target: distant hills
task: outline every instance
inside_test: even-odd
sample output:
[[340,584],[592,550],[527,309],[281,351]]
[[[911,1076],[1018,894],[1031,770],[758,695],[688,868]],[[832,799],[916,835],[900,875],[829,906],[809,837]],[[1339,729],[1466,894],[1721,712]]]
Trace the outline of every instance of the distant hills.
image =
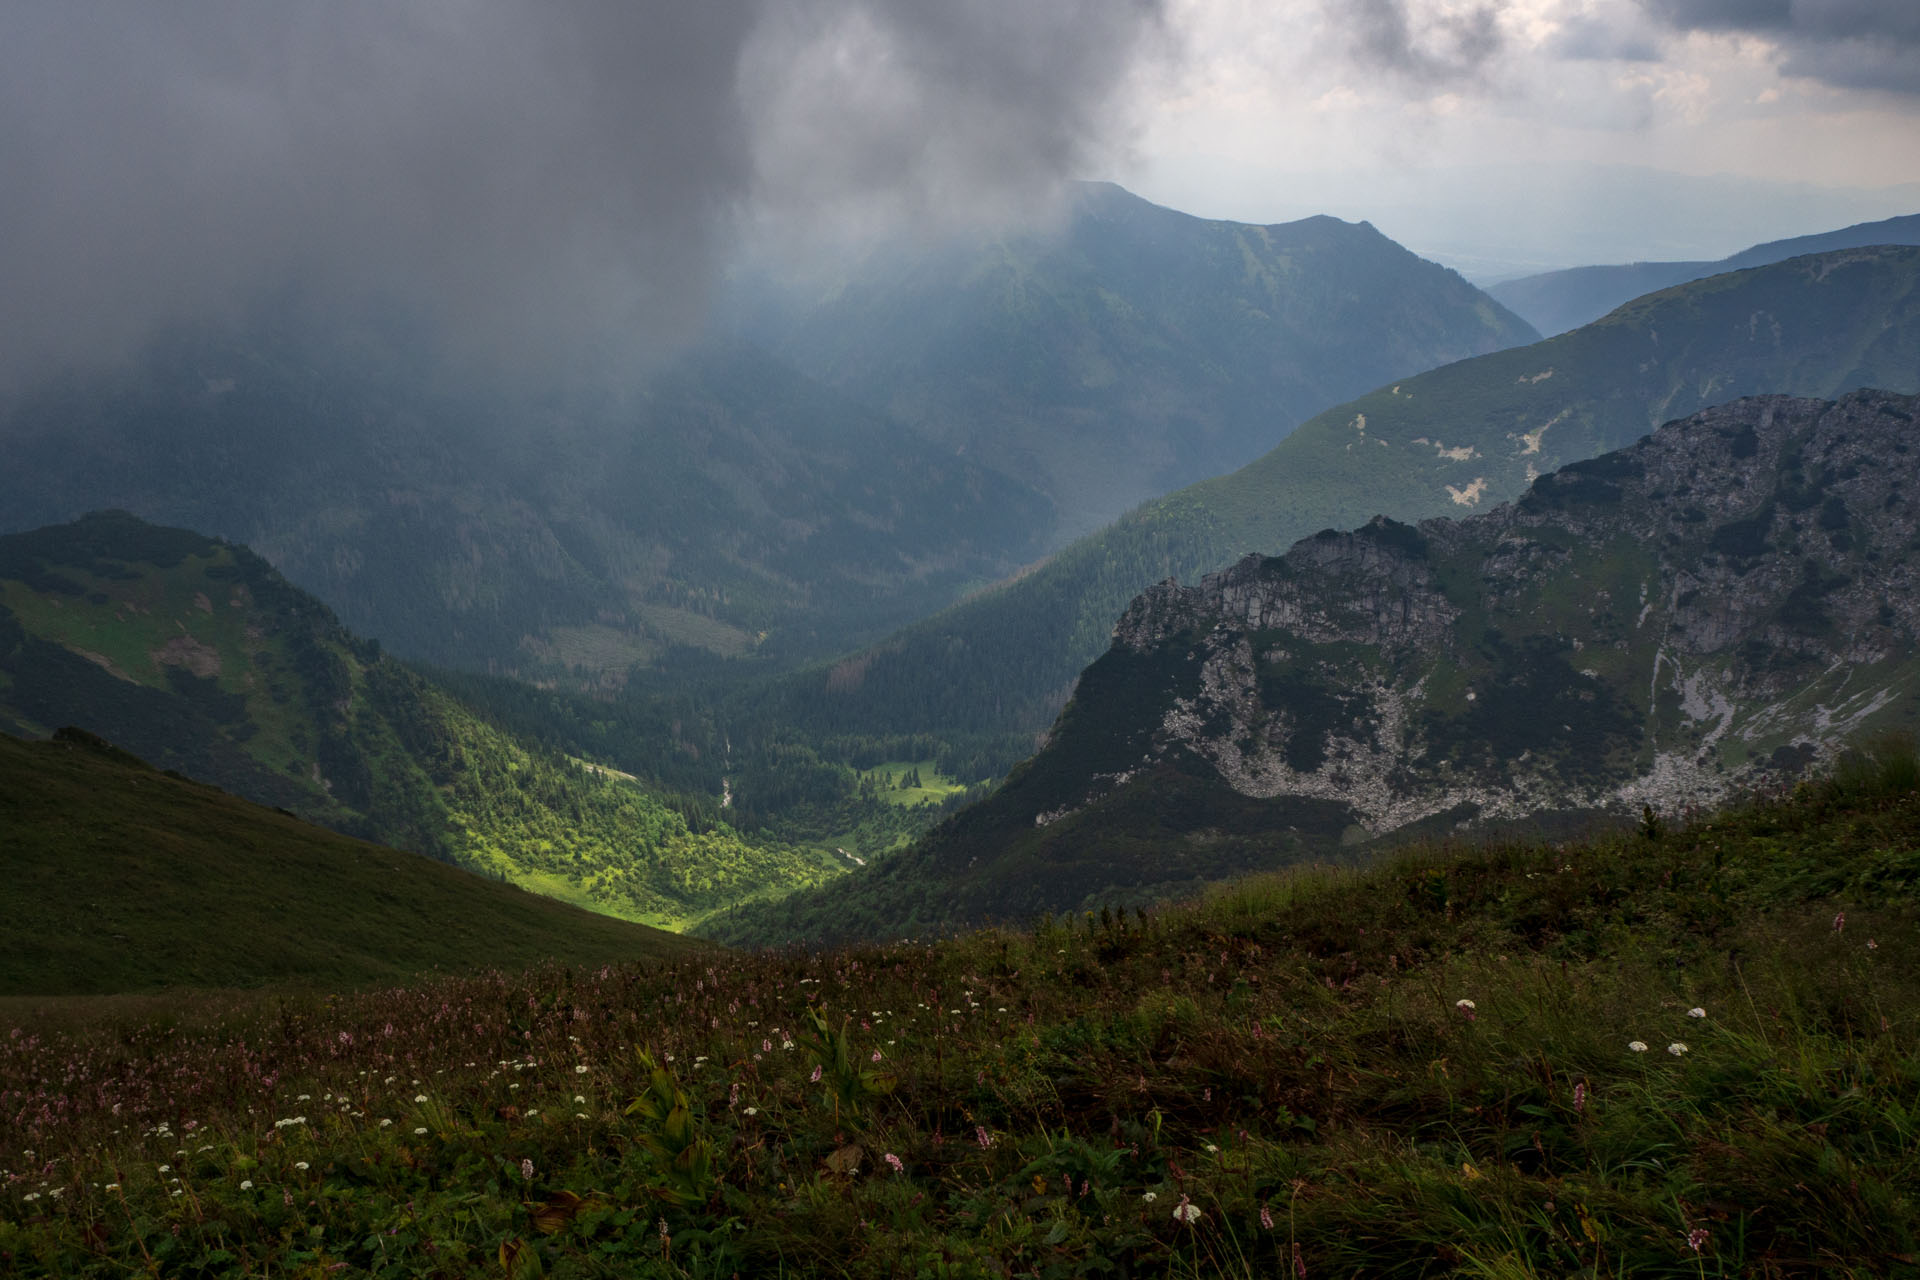
[[1453,272],[1421,259],[1366,224],[1321,217],[1265,226],[1201,219],[1149,203],[1109,183],[1080,184],[1058,230],[928,248],[881,250],[845,272],[795,285],[756,275],[739,283],[726,323],[796,368],[962,455],[1034,484],[1054,503],[1061,519],[1052,545],[1105,523],[1141,501],[1238,466],[1264,452],[1311,414],[1389,379],[1535,339],[1539,335]]
[[403,979],[429,970],[516,969],[547,961],[589,965],[691,954],[699,943],[581,910],[405,852],[350,839],[153,768],[93,736],[68,730],[50,741],[26,742],[0,734],[0,868],[7,880],[0,902],[0,996],[63,996],[278,984],[330,989]]
[[949,820],[909,852],[835,886],[830,899],[804,894],[734,922],[742,934],[912,933],[981,920],[1139,901],[1242,870],[1322,857],[1387,836],[1445,835],[1472,823],[1710,810],[1741,788],[1798,775],[1852,739],[1920,723],[1920,398],[1866,390],[1833,401],[1748,397],[1667,425],[1640,444],[1540,476],[1517,503],[1462,521],[1372,522],[1351,533],[1321,532],[1277,558],[1251,557],[1193,587],[1160,584],[1133,602],[1041,749],[989,799]]
[[932,733],[951,743],[971,743],[1003,769],[1030,752],[1083,670],[1110,642],[1113,623],[1136,593],[1167,577],[1190,580],[1250,553],[1271,554],[1322,528],[1355,526],[1382,512],[1402,520],[1479,511],[1516,496],[1539,474],[1628,444],[1664,422],[1739,396],[1772,392],[1827,398],[1864,385],[1920,392],[1920,248],[1844,250],[1722,275],[1647,296],[1586,327],[1530,346],[1489,354],[1396,382],[1314,417],[1257,462],[1146,504],[1111,526],[1070,546],[1031,572],[835,664],[787,677],[754,711],[816,733]]
[[834,306],[761,310],[623,387],[451,375],[407,325],[269,307],[227,328],[169,334],[126,370],[67,376],[0,403],[0,512],[16,531],[111,507],[248,544],[354,627],[412,659],[606,692],[637,670],[684,670],[739,657],[778,667],[868,643],[1005,575],[1152,493],[1258,454],[1312,412],[1392,377],[1534,336],[1478,290],[1367,229],[1321,219],[1283,229],[1201,222],[1102,188],[1059,235],[967,246],[893,276],[869,273],[850,281]]
[[831,878],[845,863],[833,855],[741,835],[713,798],[665,794],[530,743],[495,726],[434,683],[344,629],[328,610],[243,547],[108,511],[65,525],[0,538],[0,730],[37,737],[70,725],[101,736],[152,763],[342,832],[416,851],[586,906],[658,925],[680,928],[707,911],[753,896]]
[[1557,335],[1597,319],[1632,299],[1696,279],[1731,271],[1766,265],[1809,254],[1877,245],[1920,245],[1920,213],[1850,226],[1839,230],[1764,243],[1717,261],[1640,262],[1617,265],[1580,267],[1538,274],[1489,286],[1487,292],[1547,336]]

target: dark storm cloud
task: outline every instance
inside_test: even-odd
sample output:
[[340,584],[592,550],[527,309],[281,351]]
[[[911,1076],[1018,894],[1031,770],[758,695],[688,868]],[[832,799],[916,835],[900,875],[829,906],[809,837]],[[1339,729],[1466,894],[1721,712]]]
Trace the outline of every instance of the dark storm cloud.
[[697,316],[735,218],[748,208],[802,214],[819,205],[969,189],[974,199],[1014,201],[1072,172],[1110,136],[1111,97],[1159,29],[1158,3],[824,0],[414,0],[206,0],[169,4],[13,0],[0,16],[0,379],[128,349],[165,321],[238,309],[263,290],[289,285],[351,298],[384,293],[492,351],[534,353],[616,331],[639,345],[683,331]]
[[1427,11],[1417,22],[1408,0],[1328,0],[1325,11],[1347,42],[1349,53],[1362,65],[1427,85],[1476,80],[1505,44],[1498,23],[1499,5],[1488,3],[1457,12]]
[[1902,93],[1920,93],[1920,4],[1912,0],[1641,0],[1647,11],[1673,29],[1746,33],[1764,38],[1780,46],[1782,73],[1810,77],[1839,87],[1887,90]]
[[947,0],[788,0],[770,10],[743,65],[742,96],[759,127],[755,136],[759,195],[776,206],[824,212],[867,209],[873,201],[914,218],[991,213],[1008,192],[1025,193],[1077,171],[1115,132],[1114,88],[1146,49],[1157,49],[1163,32],[1159,0],[1030,0],[1026,3],[962,4]]

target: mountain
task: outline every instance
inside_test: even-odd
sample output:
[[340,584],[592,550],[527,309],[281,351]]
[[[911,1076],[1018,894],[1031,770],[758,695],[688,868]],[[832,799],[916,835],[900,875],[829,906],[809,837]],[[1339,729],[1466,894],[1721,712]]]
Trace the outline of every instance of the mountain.
[[1044,232],[875,252],[848,270],[799,285],[763,273],[742,278],[725,322],[797,368],[956,451],[1039,486],[1061,513],[1054,545],[1104,524],[1138,502],[1240,465],[1264,452],[1310,415],[1387,380],[1537,338],[1528,327],[1451,271],[1421,259],[1372,228],[1323,216],[1269,226],[1200,219],[1149,203],[1111,184],[1080,184],[1060,226]]
[[589,965],[694,954],[700,945],[679,936],[585,912],[413,854],[350,839],[149,766],[92,735],[67,728],[50,741],[26,742],[0,734],[0,823],[7,890],[0,901],[0,996],[57,996],[285,983],[332,988],[400,980],[431,970],[521,967],[549,960]]
[[675,652],[723,655],[805,653],[899,626],[1039,553],[1053,508],[1029,486],[928,442],[739,343],[715,340],[683,356],[629,396],[451,380],[406,335],[270,317],[226,331],[172,335],[130,370],[64,378],[24,394],[0,412],[0,441],[11,463],[0,475],[0,510],[13,530],[69,520],[90,509],[117,508],[244,542],[326,600],[354,627],[417,660],[617,684],[631,666],[656,664]]
[[654,924],[677,926],[735,900],[832,877],[843,864],[835,855],[741,836],[713,800],[654,792],[625,777],[525,742],[498,728],[432,682],[344,629],[331,613],[245,548],[109,511],[66,525],[0,538],[0,730],[37,737],[68,725],[102,736],[152,763],[346,833],[423,853],[579,903]]
[[1581,267],[1536,274],[1486,287],[1489,294],[1548,336],[1558,334],[1600,318],[1618,306],[1642,295],[1728,271],[1768,265],[1809,254],[1880,245],[1920,245],[1920,214],[1858,224],[1834,231],[1763,243],[1718,261],[1637,262],[1629,264]]
[[1920,248],[1847,250],[1724,275],[1647,296],[1582,329],[1526,347],[1489,354],[1393,383],[1313,418],[1255,463],[1145,505],[1016,579],[840,661],[786,678],[738,713],[806,728],[818,741],[848,733],[935,734],[967,765],[954,768],[969,779],[1003,771],[1031,751],[1085,667],[1107,647],[1114,620],[1140,590],[1170,576],[1189,580],[1250,553],[1271,554],[1322,528],[1353,527],[1382,512],[1403,520],[1480,510],[1518,496],[1536,475],[1625,445],[1666,421],[1735,397],[1772,392],[1828,398],[1865,385],[1920,392]]
[[1277,558],[1252,556],[1190,588],[1164,582],[1136,599],[1115,628],[1111,648],[1086,671],[1046,745],[990,798],[951,819],[904,856],[834,888],[831,913],[798,898],[753,918],[811,932],[851,919],[889,932],[1142,899],[1236,870],[1335,855],[1344,847],[1414,832],[1449,833],[1470,823],[1710,809],[1739,791],[1798,774],[1859,734],[1920,723],[1920,398],[1865,390],[1834,401],[1751,397],[1669,424],[1634,446],[1540,476],[1518,502],[1475,517],[1407,525],[1380,518],[1351,533],[1321,532]]
[[[108,507],[245,543],[332,606],[349,625],[411,659],[608,691],[639,670],[688,670],[739,657],[773,668],[858,647],[996,580],[1148,495],[1255,455],[1307,414],[1383,380],[1534,335],[1470,285],[1366,229],[1320,219],[1287,231],[1190,220],[1112,191],[1092,200],[1062,240],[1042,235],[930,258],[850,285],[839,306],[702,337],[690,349],[613,387],[585,376],[451,368],[416,330],[389,316],[344,316],[286,300],[224,325],[164,335],[130,368],[59,377],[0,403],[0,530],[24,530]],[[793,366],[803,354],[837,375],[823,380]]]

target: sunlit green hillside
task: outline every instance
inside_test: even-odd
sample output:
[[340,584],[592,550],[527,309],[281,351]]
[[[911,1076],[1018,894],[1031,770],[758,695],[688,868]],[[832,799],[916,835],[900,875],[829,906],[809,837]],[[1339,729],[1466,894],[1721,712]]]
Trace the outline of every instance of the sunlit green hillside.
[[724,822],[717,799],[662,794],[515,739],[427,680],[344,630],[325,607],[295,588],[247,549],[106,512],[63,526],[0,538],[0,727],[35,735],[69,724],[98,734],[159,765],[344,832],[404,847],[632,919],[674,928],[720,906],[832,877],[845,865],[829,853],[744,837]]

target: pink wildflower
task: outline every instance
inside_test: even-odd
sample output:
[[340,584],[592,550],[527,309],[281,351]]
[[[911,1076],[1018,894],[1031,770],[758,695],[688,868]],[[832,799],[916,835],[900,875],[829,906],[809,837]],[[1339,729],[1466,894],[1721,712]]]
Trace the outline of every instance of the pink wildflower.
[[1275,1227],[1274,1221],[1269,1207],[1263,1206],[1260,1212],[1260,1221],[1263,1228],[1270,1231]]
[[984,1126],[976,1125],[976,1140],[979,1146],[984,1149],[990,1147],[992,1143],[992,1138]]
[[534,1174],[534,1165],[530,1158],[523,1158],[519,1165],[523,1180],[532,1181]]
[[816,1065],[810,1077],[810,1082],[817,1083],[822,1079],[822,1066]]
[[1710,1232],[1705,1228],[1694,1228],[1686,1238],[1687,1245],[1697,1254],[1701,1252],[1704,1246],[1710,1238]]
[[1834,917],[1832,928],[1834,932],[1838,933],[1843,930],[1845,921],[1845,914],[1843,910]]
[[892,1153],[886,1153],[884,1159],[896,1174],[904,1174],[904,1165],[898,1156]]
[[1584,1082],[1575,1084],[1573,1096],[1573,1103],[1576,1113],[1584,1113],[1587,1097],[1587,1088]]

